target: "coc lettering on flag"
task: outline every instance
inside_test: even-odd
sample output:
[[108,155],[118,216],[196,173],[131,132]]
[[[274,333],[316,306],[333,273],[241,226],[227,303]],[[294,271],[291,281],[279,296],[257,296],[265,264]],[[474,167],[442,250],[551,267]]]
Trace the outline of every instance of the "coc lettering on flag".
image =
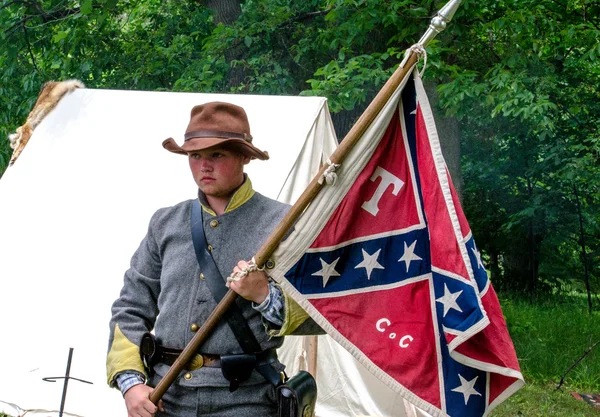
[[436,416],[483,416],[523,385],[523,377],[494,291],[489,280],[444,162],[433,117],[418,73],[414,71],[404,81],[337,170],[338,180],[323,189],[297,222],[293,231],[272,256],[276,266],[270,273],[282,286],[329,334],[358,360],[393,389],[418,407]]

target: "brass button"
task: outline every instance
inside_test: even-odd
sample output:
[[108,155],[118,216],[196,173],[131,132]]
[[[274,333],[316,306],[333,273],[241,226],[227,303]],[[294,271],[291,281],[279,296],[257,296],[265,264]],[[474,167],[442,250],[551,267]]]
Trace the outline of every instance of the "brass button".
[[195,323],[193,323],[190,327],[191,331],[193,332],[197,332],[199,328],[199,326]]
[[273,269],[275,266],[274,260],[268,259],[265,264],[265,267],[268,269]]
[[213,228],[217,227],[219,224],[218,220],[214,220],[214,219],[210,221],[210,227]]
[[213,250],[213,249],[212,245],[208,245],[208,249],[211,253]]
[[191,360],[188,364],[189,370],[195,370],[199,369],[204,366],[204,359],[202,355],[200,354],[196,354]]
[[205,277],[203,273],[200,273],[200,276],[199,276],[201,280],[205,280]]
[[192,378],[192,374],[191,373],[187,373],[184,375],[184,379],[189,380]]

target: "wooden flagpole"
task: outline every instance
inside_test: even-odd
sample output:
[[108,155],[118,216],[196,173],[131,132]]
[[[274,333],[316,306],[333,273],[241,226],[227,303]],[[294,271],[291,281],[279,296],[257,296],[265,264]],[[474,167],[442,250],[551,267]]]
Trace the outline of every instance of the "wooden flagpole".
[[[407,52],[403,61],[383,87],[329,158],[332,164],[341,164],[345,158],[388,101],[391,96],[407,75],[409,71],[418,60],[418,53],[411,48]],[[150,400],[156,404],[199,349],[216,325],[220,323],[222,317],[238,296],[233,290],[229,290],[158,384],[150,394]],[[288,231],[319,192],[323,185],[319,180],[329,166],[324,165],[259,250],[254,258],[257,265],[261,268],[278,246]],[[432,20],[427,31],[417,44],[424,48],[443,30],[454,15],[462,0],[450,0],[437,14]]]

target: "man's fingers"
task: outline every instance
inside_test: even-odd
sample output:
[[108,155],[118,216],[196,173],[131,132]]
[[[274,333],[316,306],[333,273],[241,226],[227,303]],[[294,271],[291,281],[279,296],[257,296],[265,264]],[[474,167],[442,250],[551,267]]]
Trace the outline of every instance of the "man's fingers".
[[133,417],[153,417],[158,408],[150,401],[149,396],[153,388],[142,384],[131,387],[125,394],[125,400],[128,411],[128,416]]
[[145,401],[143,405],[144,407],[144,412],[145,410],[148,414],[149,412],[149,416],[153,416],[157,410],[157,406],[152,403],[152,402],[148,400],[146,403]]

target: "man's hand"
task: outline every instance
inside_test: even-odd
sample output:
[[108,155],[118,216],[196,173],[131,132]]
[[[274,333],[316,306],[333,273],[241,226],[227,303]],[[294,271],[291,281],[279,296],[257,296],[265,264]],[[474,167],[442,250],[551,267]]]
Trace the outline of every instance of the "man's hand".
[[[248,300],[252,301],[256,304],[261,304],[266,298],[269,293],[268,278],[266,274],[262,271],[256,271],[252,272],[249,272],[246,276],[239,280],[230,282],[229,287],[239,295]],[[238,272],[238,273],[248,266],[247,261],[239,261],[237,265],[233,270],[234,273]]]
[[128,413],[128,417],[153,417],[157,410],[164,411],[161,399],[157,408],[150,400],[149,397],[153,389],[152,387],[142,384],[138,384],[127,390],[124,396],[125,401]]

